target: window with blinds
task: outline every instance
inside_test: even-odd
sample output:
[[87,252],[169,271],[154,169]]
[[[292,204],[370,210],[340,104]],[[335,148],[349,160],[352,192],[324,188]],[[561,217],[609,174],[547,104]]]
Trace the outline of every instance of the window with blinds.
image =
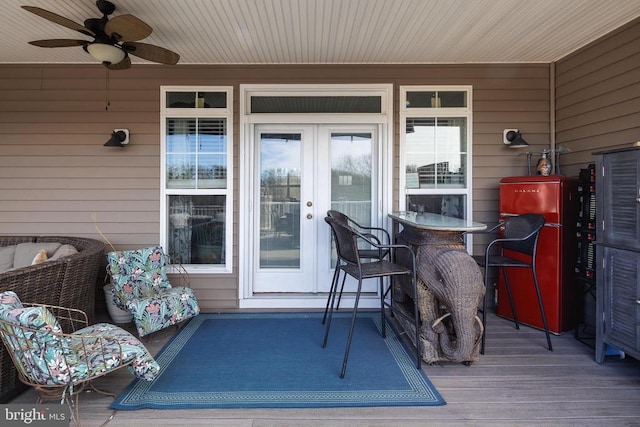
[[467,218],[471,212],[471,146],[470,142],[471,104],[471,87],[402,86],[400,90],[401,146],[401,182],[404,195],[400,198],[404,204],[403,210],[434,213],[459,218]]
[[167,118],[166,153],[166,188],[200,189],[215,188],[227,188],[227,127],[225,118],[205,118],[191,117],[189,118]]
[[161,241],[172,262],[181,264],[193,273],[231,272],[231,266],[232,206],[231,170],[232,158],[232,111],[226,106],[231,105],[232,88],[164,88],[162,111],[163,119],[163,150],[161,217]]

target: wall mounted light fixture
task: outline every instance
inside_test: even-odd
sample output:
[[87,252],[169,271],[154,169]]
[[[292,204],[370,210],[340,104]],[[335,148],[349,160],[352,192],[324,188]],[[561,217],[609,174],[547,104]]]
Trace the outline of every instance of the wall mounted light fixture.
[[109,140],[103,145],[109,147],[123,147],[129,143],[129,129],[114,129]]
[[522,137],[518,129],[504,129],[503,134],[503,143],[510,148],[522,148],[530,146]]

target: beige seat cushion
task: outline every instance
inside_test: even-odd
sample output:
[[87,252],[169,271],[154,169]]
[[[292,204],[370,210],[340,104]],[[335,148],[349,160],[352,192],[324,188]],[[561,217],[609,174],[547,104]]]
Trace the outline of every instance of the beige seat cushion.
[[53,255],[48,258],[48,262],[49,261],[55,260],[60,258],[78,253],[78,251],[73,245],[67,244],[63,244],[57,249]]
[[13,268],[15,254],[16,246],[11,244],[10,246],[6,246],[0,247],[0,273],[7,271]]
[[16,246],[13,264],[13,268],[20,268],[32,265],[35,257],[40,250],[44,249],[48,257],[52,256],[61,245],[59,242],[30,242],[26,243],[20,243]]

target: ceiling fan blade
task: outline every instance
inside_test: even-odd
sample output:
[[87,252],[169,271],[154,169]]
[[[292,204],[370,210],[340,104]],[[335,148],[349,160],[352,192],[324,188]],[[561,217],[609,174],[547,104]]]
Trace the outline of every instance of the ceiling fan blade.
[[50,48],[65,47],[84,46],[90,42],[85,40],[63,39],[48,39],[42,40],[30,41],[29,44],[40,47]]
[[148,24],[136,17],[131,15],[126,14],[117,16],[111,19],[106,23],[104,31],[109,36],[120,42],[131,42],[141,40],[149,36],[153,30]]
[[107,65],[107,68],[111,70],[120,70],[127,69],[131,67],[131,61],[130,59],[127,55],[123,60],[116,64],[113,64]]
[[167,49],[157,46],[149,44],[133,42],[123,44],[123,49],[129,53],[144,59],[155,62],[170,65],[176,65],[180,58],[180,55]]
[[50,21],[68,28],[90,36],[95,36],[95,33],[88,28],[73,21],[69,19],[38,7],[28,6],[20,6],[24,9],[41,17]]

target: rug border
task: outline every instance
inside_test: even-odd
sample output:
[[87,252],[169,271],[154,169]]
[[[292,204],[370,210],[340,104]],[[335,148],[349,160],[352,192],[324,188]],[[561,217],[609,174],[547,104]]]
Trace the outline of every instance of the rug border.
[[[446,402],[424,372],[416,369],[414,353],[400,337],[397,329],[387,321],[385,327],[393,332],[384,340],[390,353],[403,373],[405,379],[412,390],[391,391],[383,390],[378,393],[367,391],[366,402],[362,397],[363,391],[341,392],[339,401],[336,401],[336,392],[257,392],[251,400],[245,392],[238,394],[231,392],[194,393],[191,397],[183,392],[177,394],[184,398],[182,403],[176,403],[172,394],[167,392],[157,393],[150,391],[153,382],[135,379],[114,399],[109,408],[121,410],[156,409],[235,409],[316,408],[377,407],[408,406],[446,406]],[[258,318],[266,315],[281,318],[322,318],[323,312],[274,312],[240,313],[216,312],[214,313],[203,313],[187,321],[158,352],[155,357],[161,367],[168,366],[205,320],[220,318]],[[381,331],[381,320],[380,311],[358,311],[358,318],[368,318]],[[151,395],[155,402],[139,402],[135,397],[145,393]],[[346,312],[333,312],[334,317],[351,317],[352,313]],[[310,395],[313,395],[314,402],[309,402]],[[329,393],[333,401],[328,401]],[[289,399],[285,404],[283,398]]]

